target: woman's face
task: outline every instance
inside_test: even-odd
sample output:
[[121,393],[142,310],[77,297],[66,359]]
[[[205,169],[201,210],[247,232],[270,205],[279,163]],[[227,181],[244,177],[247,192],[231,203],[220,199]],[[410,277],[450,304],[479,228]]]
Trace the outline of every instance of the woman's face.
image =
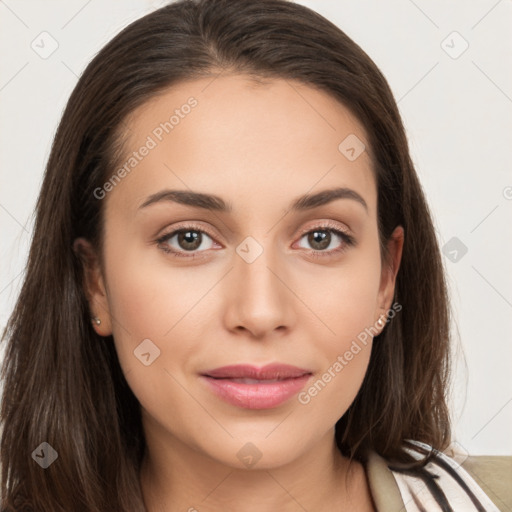
[[[90,281],[92,312],[102,320],[96,331],[105,336],[113,333],[116,350],[128,383],[141,405],[147,442],[156,450],[164,446],[185,447],[231,467],[243,467],[256,458],[259,469],[288,463],[334,432],[334,426],[355,398],[368,367],[373,335],[382,329],[377,322],[391,306],[396,270],[391,272],[381,262],[377,226],[377,193],[364,130],[346,108],[324,93],[301,84],[278,79],[259,85],[242,74],[180,83],[138,109],[126,122],[126,155],[108,184],[96,193],[105,206],[104,270]],[[275,364],[295,366],[297,373],[248,373],[247,368],[219,371],[213,379],[214,369],[239,364],[258,368]],[[401,257],[400,227],[390,249],[396,268]]]

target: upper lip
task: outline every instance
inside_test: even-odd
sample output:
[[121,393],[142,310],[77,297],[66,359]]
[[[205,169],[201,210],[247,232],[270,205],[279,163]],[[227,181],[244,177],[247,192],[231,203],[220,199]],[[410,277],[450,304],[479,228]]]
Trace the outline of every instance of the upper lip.
[[233,365],[225,366],[210,370],[201,374],[207,376],[215,378],[245,378],[263,380],[280,380],[292,378],[297,378],[311,373],[311,371],[287,364],[273,363],[260,368],[250,365]]

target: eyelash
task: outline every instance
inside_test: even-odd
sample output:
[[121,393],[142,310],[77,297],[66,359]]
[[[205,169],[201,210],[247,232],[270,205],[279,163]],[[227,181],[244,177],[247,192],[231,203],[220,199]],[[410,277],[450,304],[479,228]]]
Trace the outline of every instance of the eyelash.
[[[357,245],[354,237],[327,222],[325,224],[319,225],[301,232],[299,239],[303,238],[306,235],[316,231],[331,232],[340,237],[343,242],[341,246],[335,249],[328,251],[311,250],[309,254],[316,258],[321,257],[327,257],[343,253],[349,247]],[[155,241],[160,249],[174,257],[194,258],[199,257],[198,254],[205,251],[187,253],[168,248],[164,243],[177,234],[188,231],[200,232],[207,235],[213,240],[214,236],[212,235],[202,227],[193,224],[189,224],[164,234]]]

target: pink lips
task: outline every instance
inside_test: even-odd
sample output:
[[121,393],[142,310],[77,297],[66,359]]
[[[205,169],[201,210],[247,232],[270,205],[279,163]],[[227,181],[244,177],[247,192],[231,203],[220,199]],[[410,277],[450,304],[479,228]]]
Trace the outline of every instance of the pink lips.
[[272,364],[261,368],[248,365],[238,365],[226,366],[205,372],[200,376],[209,386],[211,390],[221,398],[230,403],[239,407],[250,409],[266,409],[279,406],[301,390],[312,375],[310,371],[293,366],[281,364]]

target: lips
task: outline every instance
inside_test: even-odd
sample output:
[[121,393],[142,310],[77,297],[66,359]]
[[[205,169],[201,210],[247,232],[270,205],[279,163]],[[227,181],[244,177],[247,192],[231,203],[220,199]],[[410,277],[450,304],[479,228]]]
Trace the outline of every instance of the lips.
[[313,373],[309,370],[283,364],[272,364],[259,368],[249,365],[234,365],[213,369],[201,374],[202,380],[206,382],[209,388],[219,397],[235,406],[250,409],[266,409],[276,407],[285,402],[302,389]]
[[260,381],[263,380],[284,380],[284,379],[300,377],[306,374],[310,374],[311,371],[294,366],[276,363],[267,365],[261,368],[259,368],[249,365],[236,365],[226,366],[207,371],[203,375],[214,378],[223,379],[252,379]]

